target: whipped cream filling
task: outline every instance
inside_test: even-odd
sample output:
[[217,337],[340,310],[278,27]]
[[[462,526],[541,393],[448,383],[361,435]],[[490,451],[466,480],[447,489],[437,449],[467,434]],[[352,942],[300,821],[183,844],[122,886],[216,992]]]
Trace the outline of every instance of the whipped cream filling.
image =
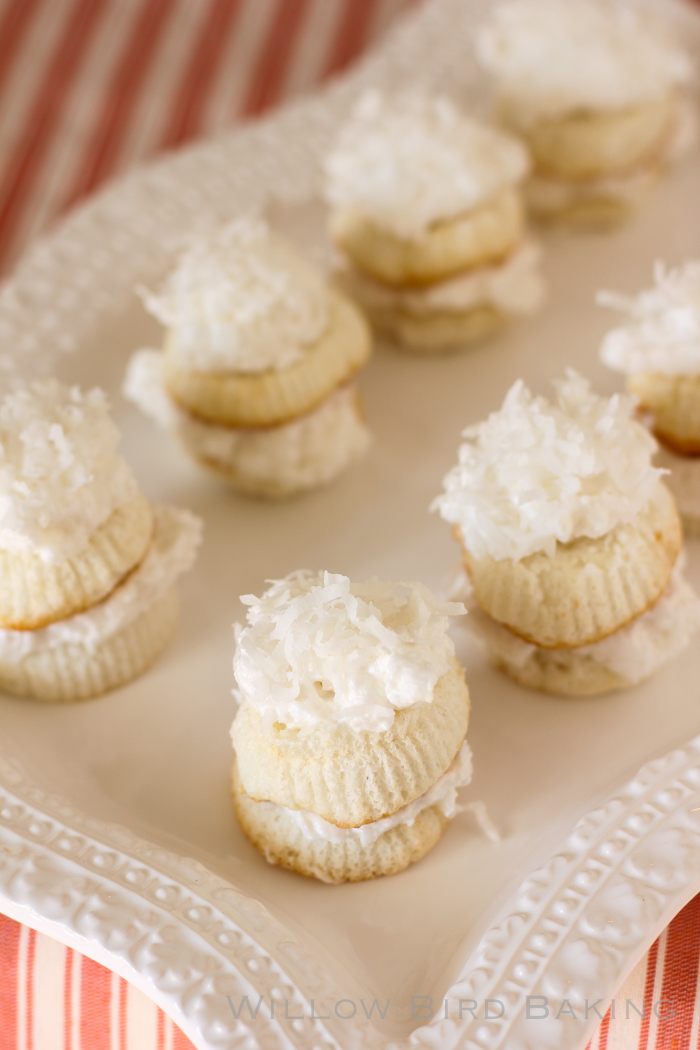
[[68,387],[54,379],[36,381],[6,396],[0,405],[0,549],[33,553],[48,562],[61,562],[80,553],[96,531],[117,508],[135,497],[138,490],[131,470],[123,458],[115,452],[121,436],[110,418],[106,396],[97,388],[84,393],[77,387]]
[[436,311],[461,312],[483,304],[491,304],[507,313],[528,314],[537,311],[543,303],[545,291],[540,269],[542,251],[538,244],[528,241],[499,264],[477,267],[443,281],[435,282],[420,288],[394,288],[374,280],[347,264],[338,272],[343,284],[367,309],[400,309],[416,315],[426,315]]
[[665,22],[638,4],[597,0],[512,0],[494,5],[490,17],[477,36],[477,53],[482,65],[495,76],[510,118],[524,130],[543,118],[555,118],[577,110],[614,110],[661,99],[677,86],[689,83],[694,72],[691,59]]
[[565,380],[555,381],[556,401],[533,395],[520,379],[510,388],[500,410],[465,430],[457,464],[444,479],[444,492],[431,504],[444,519],[459,526],[465,545],[475,558],[521,559],[539,550],[553,557],[557,542],[566,543],[580,536],[596,538],[604,535],[620,524],[630,522],[655,498],[662,472],[650,464],[657,442],[633,416],[636,400],[630,396],[597,397],[581,375],[568,369]]
[[627,315],[627,322],[606,333],[600,348],[600,359],[611,369],[628,374],[648,372],[670,375],[700,375],[700,260],[693,260],[669,271],[660,260],[654,266],[654,287],[631,297],[604,291],[597,295],[598,303]]
[[448,819],[453,818],[459,810],[457,799],[458,789],[469,784],[472,777],[472,752],[465,740],[448,770],[421,796],[389,816],[356,828],[343,828],[327,821],[316,814],[305,811],[295,810],[267,801],[259,802],[258,805],[280,811],[295,824],[307,839],[328,841],[334,843],[357,841],[364,847],[374,844],[383,833],[399,825],[412,825],[420,813],[429,807],[438,806]]
[[439,602],[425,586],[417,582],[385,583],[374,578],[364,583],[352,583],[346,576],[300,570],[282,580],[274,581],[262,597],[242,596],[241,601],[248,606],[248,627],[237,625],[234,667],[239,702],[246,699],[262,714],[264,731],[278,721],[290,728],[311,729],[320,723],[347,723],[353,730],[383,732],[392,726],[395,711],[432,700],[436,681],[454,665],[454,645],[447,633],[448,617],[465,612],[460,604]]
[[516,139],[464,116],[447,97],[413,93],[390,97],[375,90],[364,93],[346,124],[342,129],[325,163],[327,201],[334,207],[352,209],[402,239],[419,239],[433,222],[454,217],[474,208],[506,186],[520,181],[530,168],[526,150]]
[[[633,685],[650,676],[664,663],[676,656],[688,643],[691,637],[700,627],[700,600],[683,575],[683,558],[677,561],[666,589],[650,609],[602,641],[568,650],[573,655],[589,658]],[[513,666],[521,668],[538,652],[538,647],[523,640],[481,610],[473,595],[465,573],[455,591],[468,608],[467,628],[487,651]],[[551,656],[557,655],[545,650]]]
[[317,409],[286,424],[267,428],[235,428],[206,423],[186,413],[169,396],[162,383],[162,355],[160,351],[144,349],[134,354],[130,360],[123,389],[124,395],[165,429],[173,433],[190,453],[218,468],[244,478],[277,485],[291,491],[326,483],[352,461],[364,455],[371,443],[371,435],[358,410],[358,393],[353,383],[334,391]]
[[155,526],[151,544],[141,564],[105,599],[88,610],[38,629],[25,631],[0,629],[0,660],[6,663],[18,663],[30,654],[64,645],[81,645],[91,652],[101,643],[135,620],[166,592],[180,575],[189,570],[194,562],[201,539],[202,521],[188,511],[166,506],[154,507]]
[[261,218],[245,216],[230,223],[208,238],[198,238],[184,254],[158,294],[140,288],[146,308],[168,329],[168,347],[184,370],[214,373],[257,373],[272,369],[285,369],[302,358],[306,350],[321,337],[328,324],[329,306],[325,277],[291,245],[272,232]]

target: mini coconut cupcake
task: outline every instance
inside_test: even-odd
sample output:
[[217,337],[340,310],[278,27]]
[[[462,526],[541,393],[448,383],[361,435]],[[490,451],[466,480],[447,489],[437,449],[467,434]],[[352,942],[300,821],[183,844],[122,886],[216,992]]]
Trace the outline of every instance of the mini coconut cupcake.
[[422,857],[437,842],[456,810],[456,792],[471,779],[471,754],[465,738],[469,711],[468,691],[447,630],[448,616],[464,613],[463,605],[440,603],[422,584],[352,583],[345,576],[301,571],[273,584],[260,599],[250,595],[241,599],[249,607],[247,628],[238,627],[234,668],[240,704],[231,732],[235,754],[232,777],[234,808],[245,834],[270,862],[328,882],[355,881],[396,873]]
[[543,301],[543,285],[539,270],[540,249],[526,237],[520,183],[530,167],[526,153],[517,140],[462,116],[448,98],[411,94],[388,98],[373,90],[363,95],[326,160],[326,196],[331,208],[328,232],[343,257],[337,276],[339,284],[363,306],[376,330],[409,350],[426,353],[454,349],[487,336],[509,317],[536,311]]
[[599,303],[627,314],[627,322],[606,334],[600,348],[601,360],[612,369],[625,374],[627,388],[638,397],[640,407],[663,447],[657,455],[656,464],[670,470],[668,484],[677,499],[686,530],[694,534],[700,533],[700,386],[700,261],[690,261],[670,272],[659,262],[654,269],[655,286],[631,298],[608,292],[599,292]]
[[533,158],[534,172],[526,187],[528,205],[540,217],[579,223],[609,224],[625,218],[644,200],[666,164],[686,151],[694,137],[695,114],[685,90],[692,76],[692,62],[664,22],[638,7],[602,0],[513,0],[497,5],[479,35],[477,50],[481,63],[495,76],[500,123],[523,138]]
[[139,490],[128,464],[115,452],[120,435],[109,417],[105,396],[98,388],[85,393],[52,380],[38,381],[6,397],[0,404],[0,612],[0,690],[46,701],[81,700],[120,686],[144,671],[158,656],[173,634],[177,613],[176,578],[192,565],[200,539],[201,522],[188,512],[168,507],[153,508]]
[[195,244],[185,252],[159,294],[143,293],[146,306],[167,328],[163,351],[140,350],[131,359],[124,386],[124,395],[176,436],[193,458],[243,492],[277,499],[325,484],[367,451],[370,440],[353,377],[368,362],[371,346],[368,328],[360,312],[287,242],[273,234],[261,219],[245,216]]
[[444,479],[445,492],[433,504],[453,524],[470,585],[465,600],[471,614],[468,623],[495,664],[526,686],[566,695],[589,695],[633,685],[676,654],[700,623],[700,603],[684,580],[677,560],[683,540],[675,501],[661,480],[663,472],[650,463],[657,444],[643,426],[633,418],[634,398],[617,395],[607,400],[596,396],[582,377],[571,371],[556,385],[556,402],[533,396],[520,380],[509,391],[501,409],[465,431],[458,464]]

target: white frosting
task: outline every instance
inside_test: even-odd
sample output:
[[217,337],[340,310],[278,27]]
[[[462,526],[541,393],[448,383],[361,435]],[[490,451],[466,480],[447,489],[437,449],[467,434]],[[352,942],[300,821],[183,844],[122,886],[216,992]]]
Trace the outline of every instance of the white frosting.
[[239,477],[290,492],[311,488],[329,481],[353,461],[365,454],[371,443],[371,434],[358,412],[356,387],[352,384],[336,390],[314,411],[282,425],[268,428],[235,428],[210,424],[191,416],[174,403],[165,390],[162,381],[162,353],[144,348],[130,359],[123,390],[124,395],[162,426],[173,433],[193,455]]
[[76,555],[85,548],[94,533],[118,507],[135,497],[138,488],[129,466],[115,451],[121,436],[109,416],[105,394],[97,388],[83,394],[77,387],[68,387],[53,379],[35,382],[7,396],[0,405],[0,549],[31,552],[50,562],[59,562]]
[[533,242],[527,242],[502,262],[469,270],[454,277],[418,288],[394,288],[370,278],[348,264],[340,276],[352,294],[368,309],[400,309],[416,315],[426,315],[435,311],[462,312],[482,304],[490,304],[509,314],[527,314],[537,311],[543,303],[545,291],[540,266],[542,252],[540,246]]
[[165,506],[154,508],[155,527],[151,544],[143,561],[107,598],[86,611],[35,630],[25,631],[0,629],[0,660],[6,663],[18,663],[31,653],[68,644],[81,645],[91,652],[102,642],[132,622],[164,594],[181,574],[192,566],[201,540],[202,522],[188,511]]
[[333,207],[351,208],[400,238],[417,239],[436,221],[453,218],[474,208],[506,186],[520,181],[530,168],[527,153],[517,140],[462,115],[446,97],[429,97],[415,93],[389,98],[376,91],[368,91],[362,96],[347,124],[341,129],[334,148],[326,160],[326,197]]
[[280,811],[293,821],[306,838],[312,840],[323,840],[335,843],[358,841],[362,847],[370,846],[385,832],[399,825],[412,826],[419,814],[429,807],[438,806],[449,820],[459,811],[457,800],[457,790],[470,783],[472,776],[472,754],[469,746],[465,740],[448,770],[421,796],[389,816],[356,828],[339,827],[310,812],[290,809],[271,802],[261,802],[257,805]]
[[556,402],[533,396],[520,379],[511,387],[500,410],[462,433],[466,440],[459,450],[459,463],[444,479],[445,492],[432,503],[445,520],[458,524],[466,546],[475,558],[520,559],[540,550],[553,557],[557,541],[565,544],[580,536],[599,538],[620,524],[632,521],[653,500],[662,472],[650,464],[657,444],[641,424],[632,418],[636,399],[618,394],[608,399],[596,396],[585,379],[570,369],[563,381],[555,382]]
[[285,241],[273,234],[261,219],[246,216],[233,221],[213,235],[196,241],[182,256],[158,295],[141,289],[146,308],[170,330],[170,345],[183,369],[198,372],[227,373],[257,373],[272,369],[284,369],[302,358],[305,350],[320,338],[328,324],[328,296],[324,276]]
[[[571,652],[581,656],[588,656],[601,666],[622,677],[631,685],[647,678],[663,664],[677,655],[688,643],[691,637],[700,627],[700,600],[684,577],[682,563],[679,558],[664,592],[651,608],[621,629],[599,642],[577,648]],[[520,668],[524,667],[537,651],[537,647],[525,641],[485,614],[464,586],[457,591],[469,610],[468,628],[487,651],[511,665]]]
[[448,616],[463,614],[462,605],[440,603],[422,583],[383,583],[376,579],[363,583],[352,583],[346,576],[302,570],[272,584],[262,597],[242,596],[241,601],[250,607],[247,616],[249,627],[237,625],[234,670],[240,698],[248,700],[262,715],[266,729],[278,721],[290,728],[313,727],[320,723],[346,723],[354,730],[387,731],[394,721],[394,711],[432,700],[436,681],[450,669],[455,647],[447,634]]
[[700,261],[689,261],[675,269],[669,271],[658,261],[654,268],[655,286],[631,298],[608,292],[600,292],[596,298],[599,303],[627,314],[628,319],[625,324],[613,329],[604,337],[600,350],[601,360],[612,369],[629,374],[648,372],[672,375],[700,375]]
[[477,36],[477,53],[483,65],[494,74],[509,112],[524,129],[541,118],[556,117],[581,109],[614,110],[662,98],[673,88],[691,80],[693,62],[677,41],[673,39],[666,24],[636,4],[598,0],[513,0],[496,5],[490,19]]

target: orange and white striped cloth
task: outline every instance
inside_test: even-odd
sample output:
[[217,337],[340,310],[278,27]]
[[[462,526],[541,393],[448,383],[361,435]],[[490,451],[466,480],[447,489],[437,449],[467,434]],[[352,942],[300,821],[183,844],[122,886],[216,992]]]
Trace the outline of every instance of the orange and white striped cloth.
[[[172,149],[197,136],[210,135],[316,85],[343,68],[416,0],[0,0],[0,273],[8,273],[25,245],[71,206],[106,180],[163,150]],[[101,966],[45,936],[0,915],[0,1050],[187,1050],[193,1045],[146,995]],[[698,968],[700,957],[700,900],[698,896],[670,925],[616,996],[615,1016],[606,1015],[589,1050],[699,1050]],[[626,1010],[627,999],[638,1007]]]
[[[102,966],[47,937],[0,915],[0,1050],[193,1050],[193,1044],[145,994]],[[700,994],[698,984],[700,961],[700,894],[677,915],[617,993],[586,1050],[700,1050]]]
[[0,272],[7,273],[25,245],[63,212],[107,179],[164,150],[172,149],[193,138],[218,132],[308,89],[344,68],[367,44],[376,39],[412,0],[0,0]]

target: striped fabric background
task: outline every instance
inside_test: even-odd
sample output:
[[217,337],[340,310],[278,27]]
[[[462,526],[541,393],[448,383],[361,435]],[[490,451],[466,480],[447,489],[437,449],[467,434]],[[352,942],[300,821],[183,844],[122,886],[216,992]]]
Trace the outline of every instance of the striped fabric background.
[[[252,117],[339,72],[384,31],[401,12],[421,0],[0,0],[0,273],[6,274],[29,241],[105,180],[158,153]],[[50,939],[0,915],[0,1050],[185,1050],[193,1045],[147,997],[106,969]],[[700,953],[700,895],[670,925],[616,996],[615,1016],[603,1019],[589,1050],[700,1050],[698,980]]]

